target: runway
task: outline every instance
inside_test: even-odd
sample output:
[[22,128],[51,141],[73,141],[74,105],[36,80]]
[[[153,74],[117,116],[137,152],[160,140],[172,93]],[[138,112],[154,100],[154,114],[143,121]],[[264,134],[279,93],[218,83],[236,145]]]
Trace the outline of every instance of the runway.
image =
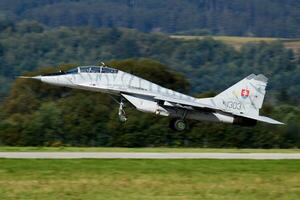
[[143,153],[139,153],[101,152],[0,152],[0,158],[28,159],[244,159],[267,160],[294,159],[300,159],[300,153]]

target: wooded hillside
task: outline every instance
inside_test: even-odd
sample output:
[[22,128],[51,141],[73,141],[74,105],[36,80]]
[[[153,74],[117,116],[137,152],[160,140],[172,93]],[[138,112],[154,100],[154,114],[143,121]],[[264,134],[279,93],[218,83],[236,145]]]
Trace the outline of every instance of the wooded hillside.
[[28,0],[24,1],[18,0],[0,0],[0,11],[1,15],[14,21],[18,21],[26,19],[31,20],[36,20],[49,26],[66,26],[75,27],[79,26],[102,27],[124,27],[137,29],[144,32],[156,32],[194,34],[202,34],[246,36],[287,37],[300,37],[300,1],[296,0],[231,0],[163,0],[97,0]]
[[35,22],[24,21],[16,24],[9,24],[0,33],[0,80],[2,84],[1,91],[3,96],[7,95],[10,83],[19,75],[25,72],[48,66],[58,66],[62,64],[95,64],[114,59],[141,58],[149,58],[154,59],[168,66],[173,70],[179,72],[185,76],[190,83],[189,93],[193,94],[209,91],[220,92],[235,82],[252,73],[262,73],[270,78],[268,97],[277,97],[289,103],[298,103],[300,98],[298,81],[300,77],[299,59],[294,54],[292,50],[285,49],[281,42],[247,44],[241,47],[239,51],[230,46],[218,41],[208,38],[201,40],[192,40],[186,41],[173,39],[161,34],[149,34],[127,29],[120,29],[70,28],[64,27],[51,29]]
[[[282,1],[261,0],[245,1],[206,0],[200,1],[191,0],[183,1],[171,0],[163,1],[119,0],[115,1],[77,0],[57,0],[33,1],[1,0],[0,5],[0,101],[0,145],[39,146],[125,146],[129,147],[164,146],[265,148],[287,148],[300,147],[300,112],[299,108],[300,98],[300,63],[299,54],[285,48],[282,42],[277,40],[266,42],[244,43],[237,48],[209,37],[205,37],[200,40],[186,40],[170,38],[166,33],[206,35],[216,35],[220,34],[291,37],[299,37],[299,2],[294,0]],[[18,75],[26,74],[30,75],[56,71],[79,65],[93,65],[102,62],[134,73],[167,87],[200,97],[206,97],[220,92],[251,73],[263,74],[269,78],[268,90],[264,106],[261,113],[275,118],[287,124],[286,126],[273,126],[259,123],[254,129],[229,125],[198,122],[191,122],[191,130],[179,133],[172,132],[168,127],[168,119],[142,113],[128,107],[129,121],[125,125],[118,122],[117,115],[117,106],[106,95],[63,88],[56,88],[33,81],[16,79]]]
[[[282,102],[276,105],[265,104],[261,113],[273,117],[286,123],[286,126],[276,126],[268,124],[260,123],[255,127],[250,128],[218,123],[210,123],[190,121],[191,130],[182,132],[175,132],[168,128],[169,118],[157,116],[137,111],[127,104],[126,111],[129,118],[126,123],[119,122],[117,115],[119,106],[106,94],[56,87],[41,83],[35,80],[23,79],[18,79],[14,84],[9,97],[3,105],[0,117],[0,144],[18,146],[107,146],[140,147],[165,146],[179,147],[228,147],[251,148],[289,148],[300,147],[300,139],[299,135],[300,125],[300,108],[295,106],[286,105]],[[177,90],[187,87],[187,83],[184,78],[176,73],[169,71],[166,66],[151,60],[139,59],[133,60],[115,61],[107,64],[126,71],[132,71],[133,73],[170,88]],[[31,75],[57,71],[59,68],[50,68],[37,71]],[[61,69],[67,69],[73,66],[62,66]]]

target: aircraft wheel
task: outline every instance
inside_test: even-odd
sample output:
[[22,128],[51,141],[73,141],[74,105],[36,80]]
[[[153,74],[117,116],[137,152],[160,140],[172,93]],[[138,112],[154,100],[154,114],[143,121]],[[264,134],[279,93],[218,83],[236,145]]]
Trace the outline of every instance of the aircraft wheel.
[[121,98],[121,100],[118,114],[119,118],[119,121],[123,123],[127,121],[126,113],[125,112],[124,108],[124,104],[122,100]]
[[125,115],[121,114],[120,116],[119,114],[119,121],[124,123],[125,122],[127,121],[127,117]]
[[187,129],[188,127],[187,123],[186,122],[186,121],[179,119],[173,119],[172,121],[171,119],[170,126],[173,130],[179,131],[183,131]]

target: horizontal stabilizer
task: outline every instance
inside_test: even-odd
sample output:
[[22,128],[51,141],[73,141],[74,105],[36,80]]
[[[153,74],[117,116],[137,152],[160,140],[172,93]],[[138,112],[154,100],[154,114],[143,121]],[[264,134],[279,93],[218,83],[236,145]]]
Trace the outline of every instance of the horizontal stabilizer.
[[212,108],[210,107],[212,106],[208,105],[201,103],[197,102],[194,98],[187,99],[183,99],[171,97],[161,96],[155,96],[154,99],[164,101],[171,103],[175,106],[179,105],[188,106],[196,107],[201,108]]
[[268,117],[264,116],[255,116],[241,115],[237,115],[240,116],[252,119],[263,122],[267,123],[280,125],[284,125],[284,123],[278,121]]
[[272,124],[283,125],[285,124],[283,123],[268,117],[264,116],[258,116],[258,119],[256,120],[260,121]]

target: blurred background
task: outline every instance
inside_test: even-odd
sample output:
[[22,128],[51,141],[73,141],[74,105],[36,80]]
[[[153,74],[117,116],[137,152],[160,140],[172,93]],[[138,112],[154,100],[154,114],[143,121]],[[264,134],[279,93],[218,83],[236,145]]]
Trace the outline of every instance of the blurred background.
[[[246,1],[234,0],[229,1],[223,0],[112,0],[0,0],[0,145],[23,146],[99,146],[144,147],[162,146],[175,147],[226,147],[249,148],[300,148],[300,11],[300,0],[250,0]],[[126,107],[129,117],[128,123],[122,124],[118,121],[117,113],[118,105],[106,95],[49,86],[36,81],[15,79],[21,74],[34,75],[68,69],[78,65],[95,65],[102,61],[111,66],[130,72],[167,87],[198,97],[206,97],[213,96],[251,73],[261,73],[269,78],[268,89],[262,113],[284,122],[286,126],[274,126],[260,123],[254,128],[248,128],[223,124],[199,122],[191,122],[191,130],[184,132],[173,132],[167,127],[169,119],[139,112]]]

